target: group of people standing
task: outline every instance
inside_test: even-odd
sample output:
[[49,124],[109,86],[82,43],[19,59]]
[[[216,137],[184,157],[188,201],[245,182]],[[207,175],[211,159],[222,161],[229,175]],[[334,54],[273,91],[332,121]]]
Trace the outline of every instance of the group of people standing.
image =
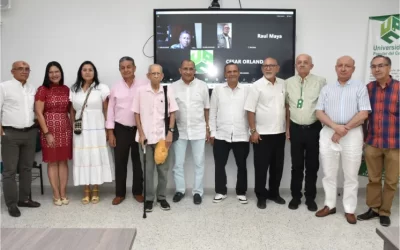
[[[239,84],[240,69],[238,65],[231,63],[224,66],[226,82],[213,89],[210,101],[208,85],[195,77],[195,64],[190,60],[182,61],[180,68],[181,79],[167,87],[160,84],[164,76],[161,65],[150,65],[147,74],[148,82],[135,78],[136,65],[132,58],[123,56],[118,63],[122,79],[110,88],[99,82],[96,67],[88,60],[79,67],[76,83],[70,89],[64,85],[62,67],[56,62],[48,63],[43,84],[36,92],[27,82],[30,70],[26,62],[15,62],[12,68],[13,80],[0,84],[0,94],[3,170],[3,190],[10,216],[20,216],[17,206],[37,207],[41,205],[29,199],[31,169],[34,156],[34,144],[37,131],[34,121],[34,108],[40,129],[44,161],[48,163],[49,178],[53,189],[53,201],[55,205],[67,204],[68,160],[73,159],[74,185],[84,185],[83,204],[99,202],[99,184],[115,180],[116,192],[112,205],[118,205],[125,200],[128,158],[131,152],[133,175],[132,193],[138,202],[144,202],[146,212],[152,211],[155,199],[163,210],[169,210],[170,206],[166,199],[167,173],[172,168],[176,190],[172,202],[180,202],[186,194],[185,173],[184,169],[187,147],[190,143],[194,164],[194,184],[191,193],[195,204],[202,204],[205,142],[212,144],[215,166],[215,204],[227,198],[227,180],[225,168],[231,149],[237,165],[236,195],[240,203],[247,204],[247,159],[252,143],[254,151],[255,189],[258,208],[265,209],[268,199],[280,204],[286,203],[279,193],[284,164],[285,141],[290,140],[292,165],[291,194],[290,209],[297,209],[301,203],[303,179],[305,180],[305,203],[310,211],[316,211],[316,217],[323,217],[336,212],[336,192],[338,167],[342,166],[345,178],[343,201],[346,221],[354,225],[357,220],[364,220],[380,216],[381,225],[390,225],[390,210],[399,178],[399,82],[390,76],[391,58],[377,55],[371,62],[371,71],[377,80],[366,85],[351,78],[356,66],[354,60],[346,55],[336,61],[337,81],[327,85],[325,79],[310,73],[313,66],[311,55],[301,54],[296,59],[296,75],[286,80],[275,77],[280,69],[276,58],[266,58],[261,68],[263,77],[251,85]],[[356,218],[354,214],[357,205],[358,173],[364,146],[369,175],[367,190],[367,204],[370,209]],[[315,201],[317,174],[321,163],[324,172],[323,185],[325,192],[325,206],[319,211]],[[157,162],[160,144],[167,153],[161,163]],[[15,176],[18,167],[20,176],[20,190],[18,199]],[[156,191],[153,182],[155,169],[159,175]],[[382,172],[385,168],[385,184],[382,192]],[[74,127],[79,121],[82,125],[79,134]],[[143,198],[143,179],[145,175],[146,193]],[[269,169],[268,188],[265,188]],[[142,164],[146,161],[145,174]]]

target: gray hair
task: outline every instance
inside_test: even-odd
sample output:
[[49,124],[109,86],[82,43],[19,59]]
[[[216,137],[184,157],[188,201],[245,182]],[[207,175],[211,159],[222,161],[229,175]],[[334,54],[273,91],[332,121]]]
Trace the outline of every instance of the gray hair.
[[152,73],[151,72],[152,67],[156,66],[160,67],[161,73],[163,73],[163,69],[161,65],[157,64],[151,64],[148,68],[148,73]]
[[371,65],[372,63],[372,62],[374,59],[381,58],[385,59],[388,65],[391,66],[391,59],[389,57],[381,55],[376,55],[378,56],[373,57],[371,61]]
[[133,66],[135,66],[135,63],[133,58],[128,56],[126,56],[122,57],[119,61],[119,64],[123,62],[124,61],[128,61],[132,62]]

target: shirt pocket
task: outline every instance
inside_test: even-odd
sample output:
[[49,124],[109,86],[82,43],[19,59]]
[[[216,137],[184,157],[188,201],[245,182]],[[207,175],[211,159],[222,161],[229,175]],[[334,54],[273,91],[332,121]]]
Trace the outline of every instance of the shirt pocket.
[[165,102],[164,93],[161,94],[163,95],[159,94],[155,100],[155,104],[153,105],[157,106],[155,108],[157,113],[160,115],[164,116],[165,114]]
[[399,116],[399,100],[397,99],[398,100],[394,100],[390,102],[389,107],[389,111],[391,115]]
[[116,107],[123,109],[128,108],[130,108],[132,105],[133,98],[131,97],[127,94],[123,94],[119,93],[119,94],[115,96],[116,102]]
[[200,106],[204,106],[202,105],[203,103],[203,98],[201,94],[197,92],[195,94],[194,92],[191,96],[191,103],[195,105],[196,105],[196,107]]
[[[272,94],[274,93],[269,93],[261,92],[259,96],[259,100],[258,100],[260,104],[267,107],[271,107],[273,103],[275,98],[277,98]],[[281,94],[280,92],[279,95]]]
[[28,101],[27,105],[28,109],[34,111],[35,94],[36,93],[28,93],[26,94],[27,96],[27,103]]
[[319,96],[320,92],[319,94],[319,89],[315,87],[307,89],[306,89],[305,93],[305,97],[308,99],[305,99],[311,103],[316,103],[318,100]]

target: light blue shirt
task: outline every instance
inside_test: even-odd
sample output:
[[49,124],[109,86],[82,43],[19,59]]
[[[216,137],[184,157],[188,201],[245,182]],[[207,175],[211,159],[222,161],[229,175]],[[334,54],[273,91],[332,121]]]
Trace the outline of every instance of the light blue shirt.
[[348,123],[358,112],[363,111],[371,111],[371,108],[367,89],[366,85],[361,82],[356,80],[350,79],[346,84],[342,86],[338,81],[327,85],[322,88],[316,108],[316,110],[320,110],[324,111],[329,118],[335,123],[344,125]]

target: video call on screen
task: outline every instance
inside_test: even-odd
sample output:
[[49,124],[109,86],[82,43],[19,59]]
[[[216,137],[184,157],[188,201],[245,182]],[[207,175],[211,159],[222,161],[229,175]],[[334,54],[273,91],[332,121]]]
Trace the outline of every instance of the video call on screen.
[[295,10],[271,11],[262,10],[252,11],[218,11],[212,10],[198,11],[183,10],[179,11],[163,10],[155,10],[155,32],[154,37],[155,63],[162,65],[164,72],[163,83],[169,83],[180,79],[179,68],[183,59],[190,59],[195,62],[196,77],[208,83],[225,83],[224,70],[225,64],[231,62],[238,64],[241,75],[239,81],[245,83],[251,83],[257,80],[262,76],[261,67],[265,58],[270,57],[276,58],[280,66],[280,71],[277,76],[284,79],[294,76],[295,36]]

